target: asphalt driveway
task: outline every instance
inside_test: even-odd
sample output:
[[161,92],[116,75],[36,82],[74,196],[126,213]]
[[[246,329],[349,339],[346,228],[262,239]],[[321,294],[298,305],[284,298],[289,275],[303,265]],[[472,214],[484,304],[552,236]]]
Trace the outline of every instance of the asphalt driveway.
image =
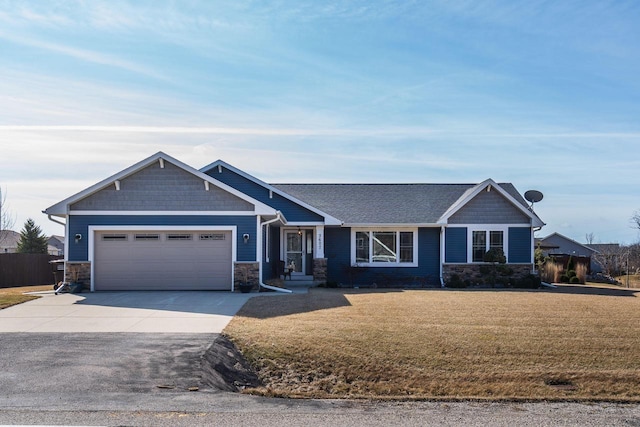
[[220,333],[246,301],[257,293],[248,294],[210,291],[172,292],[108,292],[55,295],[53,291],[41,293],[42,298],[0,310],[0,332],[55,333],[116,333],[120,332],[205,334]]
[[51,292],[42,293],[42,298],[0,310],[0,409],[26,406],[47,407],[60,405],[74,407],[75,402],[87,403],[92,400],[100,406],[109,403],[120,408],[133,396],[142,399],[169,397],[197,391],[218,391],[210,376],[211,354],[216,355],[216,343],[220,333],[245,302],[255,294],[204,292],[109,292],[55,295]]

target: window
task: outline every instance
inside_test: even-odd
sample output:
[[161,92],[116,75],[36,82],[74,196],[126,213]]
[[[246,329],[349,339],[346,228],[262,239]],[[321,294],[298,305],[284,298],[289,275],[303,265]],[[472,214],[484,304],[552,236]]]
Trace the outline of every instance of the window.
[[415,266],[417,250],[415,243],[415,231],[396,231],[392,230],[378,231],[356,231],[352,235],[354,248],[352,252],[352,262],[356,264],[363,264],[371,266]]
[[200,240],[225,240],[225,234],[200,234],[200,237],[199,235]]
[[127,235],[125,234],[106,234],[102,235],[102,240],[105,241],[126,241],[127,239]]
[[136,234],[135,236],[135,240],[138,241],[156,241],[160,239],[160,238],[159,234]]
[[504,243],[504,237],[505,231],[501,230],[473,230],[471,237],[471,262],[484,262],[484,254],[490,249],[502,249],[506,254]]
[[503,235],[503,231],[490,231],[490,242],[489,249],[497,248],[498,249],[503,249]]
[[188,240],[192,240],[192,235],[190,234],[167,234],[167,240],[169,241],[173,241],[182,240],[180,241]]
[[486,231],[473,231],[472,261],[473,262],[483,262],[483,257],[486,251],[487,251],[486,246]]

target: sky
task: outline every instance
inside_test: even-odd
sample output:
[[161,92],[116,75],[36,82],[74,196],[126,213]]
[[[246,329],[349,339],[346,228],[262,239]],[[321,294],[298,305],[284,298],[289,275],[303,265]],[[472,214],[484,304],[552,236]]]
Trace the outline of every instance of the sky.
[[30,217],[48,234],[63,234],[63,227],[48,220],[42,210],[161,150],[198,169],[219,158],[269,183],[311,182],[477,183],[487,179],[513,183],[522,193],[533,188],[545,195],[533,208],[547,225],[536,236],[557,232],[583,243],[590,232],[596,243],[636,243],[640,236],[630,219],[640,206],[640,1],[500,1],[360,0],[106,1],[0,1],[0,187],[6,199],[4,211],[13,215],[17,232]]

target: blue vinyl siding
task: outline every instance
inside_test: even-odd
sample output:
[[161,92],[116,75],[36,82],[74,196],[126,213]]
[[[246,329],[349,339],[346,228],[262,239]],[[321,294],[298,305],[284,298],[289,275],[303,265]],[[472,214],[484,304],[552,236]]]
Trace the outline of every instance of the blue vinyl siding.
[[257,200],[282,212],[287,220],[291,222],[324,222],[324,218],[317,214],[273,192],[273,198],[269,198],[269,190],[262,186],[236,173],[225,168],[222,168],[223,173],[218,173],[218,169],[214,168],[206,173],[213,178],[228,185]]
[[263,263],[263,269],[262,276],[263,282],[270,279],[276,278],[278,277],[277,270],[280,257],[280,227],[270,226],[270,234],[269,238],[270,248],[270,258],[268,264],[266,261],[266,242],[264,242]]
[[467,263],[467,227],[451,227],[445,229],[445,263]]
[[348,284],[349,282],[347,270],[350,265],[350,228],[333,228],[327,227],[325,230],[325,256],[327,259],[327,281],[332,282]]
[[[70,261],[88,261],[88,227],[104,225],[125,226],[237,226],[237,261],[256,261],[256,227],[257,221],[256,216],[222,216],[178,215],[174,216],[118,215],[80,215],[69,217],[69,235],[81,234],[84,238],[76,244],[71,238],[68,251]],[[248,233],[250,237],[249,243],[245,244],[242,238],[243,233]]]
[[418,267],[359,267],[353,269],[350,277],[349,268],[351,264],[351,228],[325,228],[325,254],[328,260],[327,273],[329,282],[333,282],[347,286],[353,285],[370,286],[375,283],[380,286],[405,286],[420,285],[426,282],[431,285],[438,285],[439,281],[440,261],[440,228],[419,228],[417,241],[418,247]]
[[531,237],[531,228],[519,227],[509,227],[509,246],[508,263],[531,263],[532,248]]

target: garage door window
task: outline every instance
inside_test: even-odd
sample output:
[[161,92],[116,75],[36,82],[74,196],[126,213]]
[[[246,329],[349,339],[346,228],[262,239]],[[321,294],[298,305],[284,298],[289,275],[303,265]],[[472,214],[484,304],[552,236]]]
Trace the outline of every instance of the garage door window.
[[200,234],[200,240],[225,240],[225,234]]
[[127,237],[129,237],[125,234],[105,234],[101,237],[103,241],[128,241]]
[[160,240],[160,238],[159,234],[136,234],[135,236],[135,240],[138,241],[156,241]]
[[185,241],[192,240],[192,235],[190,234],[168,234],[167,236],[167,240],[170,241]]

